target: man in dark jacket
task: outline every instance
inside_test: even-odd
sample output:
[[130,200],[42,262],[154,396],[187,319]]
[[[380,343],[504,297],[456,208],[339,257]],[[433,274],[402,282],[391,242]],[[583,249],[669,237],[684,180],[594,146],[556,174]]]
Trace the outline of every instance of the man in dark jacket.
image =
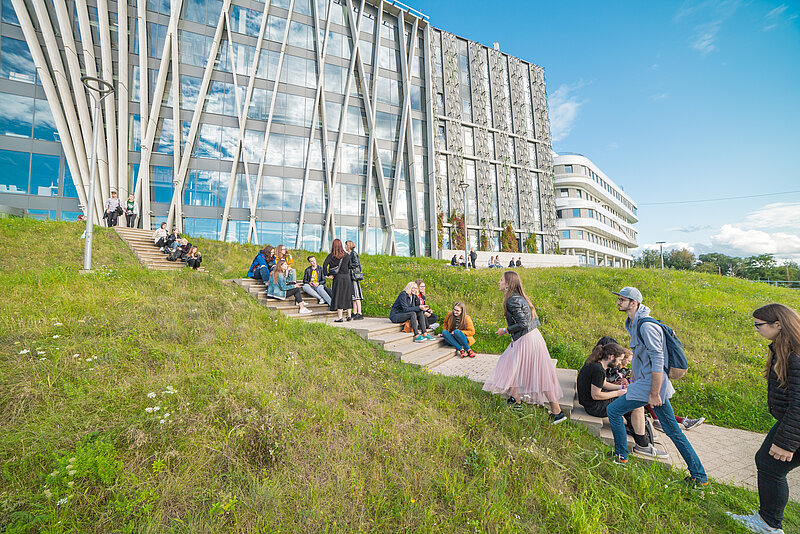
[[[627,437],[623,415],[637,408],[650,404],[661,422],[662,429],[673,442],[687,465],[690,475],[686,481],[693,487],[708,486],[708,479],[700,459],[679,427],[669,400],[675,391],[665,370],[668,357],[664,332],[658,324],[652,321],[642,322],[642,320],[649,317],[650,309],[642,304],[643,297],[640,291],[633,287],[624,287],[617,294],[617,309],[627,314],[625,326],[630,335],[630,347],[633,353],[632,370],[634,380],[627,388],[626,394],[618,398],[607,407],[607,414],[614,438],[614,463],[626,464],[628,456]],[[665,454],[652,446],[642,447],[636,445],[633,450],[641,455],[661,457]]]
[[510,268],[514,268],[515,266],[515,261],[512,256],[508,266]]
[[518,257],[518,258],[515,263],[515,267],[522,267],[521,257]]
[[308,256],[309,266],[304,270],[302,290],[312,297],[318,299],[319,304],[331,304],[331,298],[325,286],[325,278],[323,274],[322,267],[318,265],[315,256]]
[[469,254],[471,266],[471,268],[475,269],[476,267],[476,263],[478,255],[477,254],[474,249],[475,248],[472,248],[470,254]]

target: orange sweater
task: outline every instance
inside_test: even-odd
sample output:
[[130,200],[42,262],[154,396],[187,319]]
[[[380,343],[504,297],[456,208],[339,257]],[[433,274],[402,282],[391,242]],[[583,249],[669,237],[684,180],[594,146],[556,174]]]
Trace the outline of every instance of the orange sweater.
[[[473,322],[469,315],[465,315],[461,320],[459,328],[467,337],[470,347],[475,343],[475,330]],[[442,324],[446,326],[450,323],[451,319],[452,311],[450,311],[445,318],[444,322]],[[455,320],[453,317],[453,323]]]

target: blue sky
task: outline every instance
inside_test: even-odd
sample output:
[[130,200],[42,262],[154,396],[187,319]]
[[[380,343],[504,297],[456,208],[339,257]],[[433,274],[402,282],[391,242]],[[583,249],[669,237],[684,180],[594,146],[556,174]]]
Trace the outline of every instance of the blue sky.
[[[642,247],[660,241],[702,252],[715,251],[742,256],[771,252],[800,262],[800,2],[726,0],[674,2],[513,1],[416,0],[407,3],[428,15],[434,26],[485,44],[499,41],[501,50],[545,67],[554,151],[583,153],[639,203],[639,242]],[[665,202],[715,199],[723,197],[745,197],[737,200],[660,204]],[[781,195],[757,196],[792,191]]]

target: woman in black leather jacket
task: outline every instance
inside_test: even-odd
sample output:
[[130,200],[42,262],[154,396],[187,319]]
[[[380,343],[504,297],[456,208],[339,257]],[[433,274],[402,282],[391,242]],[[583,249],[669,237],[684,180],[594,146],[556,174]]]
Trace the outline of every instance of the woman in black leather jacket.
[[759,510],[749,515],[730,515],[733,519],[753,532],[782,532],[782,521],[789,494],[787,474],[800,464],[800,454],[796,453],[800,445],[800,315],[792,309],[780,304],[774,303],[758,308],[753,312],[754,326],[759,334],[770,341],[768,357],[765,368],[765,376],[768,381],[768,409],[777,421],[767,435],[755,458],[758,475]]
[[522,400],[536,404],[548,403],[551,409],[550,419],[554,425],[566,420],[558,401],[562,394],[556,371],[545,342],[538,328],[540,323],[533,307],[524,292],[519,274],[512,271],[505,271],[499,282],[499,288],[505,295],[503,306],[508,327],[497,330],[496,335],[511,334],[512,342],[501,356],[492,375],[484,385],[482,390],[510,397],[508,403],[519,410]]

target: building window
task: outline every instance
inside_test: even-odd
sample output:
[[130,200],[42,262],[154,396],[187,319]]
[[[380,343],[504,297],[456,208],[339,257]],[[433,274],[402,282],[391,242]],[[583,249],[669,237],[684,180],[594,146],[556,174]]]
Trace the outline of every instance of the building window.
[[577,191],[576,189],[577,194],[577,198],[582,198],[582,191],[578,189]]
[[36,78],[36,69],[31,54],[25,41],[11,38],[3,36],[0,42],[0,77],[11,80],[29,83],[34,83]]
[[561,237],[564,239],[570,239],[570,230],[563,230],[561,233]]
[[569,190],[567,189],[560,189],[560,196],[563,198],[569,197]]
[[580,209],[575,208],[575,209],[572,210],[573,214],[572,216],[576,218],[581,217]]
[[574,173],[573,172],[573,166],[571,165],[565,165],[564,168],[564,172],[568,174]]

